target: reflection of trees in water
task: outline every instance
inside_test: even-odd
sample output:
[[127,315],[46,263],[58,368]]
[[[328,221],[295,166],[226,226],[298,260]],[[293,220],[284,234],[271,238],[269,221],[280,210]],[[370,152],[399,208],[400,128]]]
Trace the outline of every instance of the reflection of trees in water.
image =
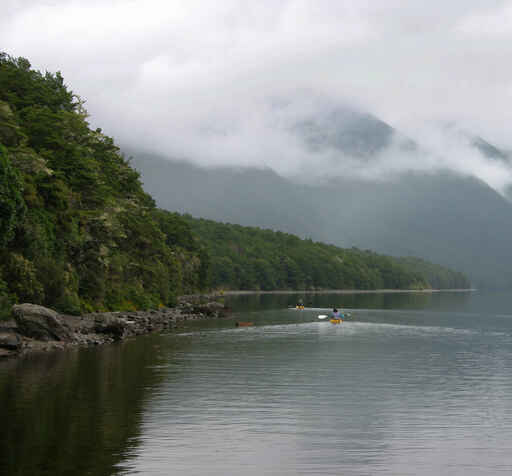
[[150,336],[116,345],[110,345],[98,348],[34,355],[21,359],[0,363],[0,416],[2,423],[0,438],[0,473],[12,475],[110,475],[116,473],[115,465],[119,464],[130,448],[137,445],[143,406],[148,390],[160,382],[161,377],[149,368],[157,363],[160,358],[157,354],[155,340],[159,336]]
[[377,309],[457,309],[470,298],[470,293],[379,293],[357,294],[319,294],[296,293],[292,294],[255,294],[232,296],[227,296],[224,301],[236,311],[267,309],[277,309],[293,307],[301,300],[306,307],[325,308],[335,307],[344,308]]

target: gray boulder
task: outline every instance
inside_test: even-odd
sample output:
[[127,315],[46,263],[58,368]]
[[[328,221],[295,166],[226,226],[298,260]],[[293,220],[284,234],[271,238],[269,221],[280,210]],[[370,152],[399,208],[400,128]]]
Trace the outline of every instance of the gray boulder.
[[12,313],[16,321],[18,332],[22,335],[36,339],[46,341],[54,340],[61,341],[71,341],[74,339],[73,334],[56,312],[50,309],[37,305],[25,303],[25,304],[14,305],[12,309]]
[[127,324],[125,320],[115,316],[110,315],[107,313],[104,314],[100,314],[95,317],[95,324],[94,329],[96,333],[102,334],[106,334],[111,335],[114,340],[121,340],[124,336],[127,329]]
[[17,334],[10,332],[0,332],[0,348],[11,350],[20,350],[22,342],[20,338]]
[[204,316],[217,318],[220,317],[225,317],[229,313],[229,309],[221,303],[214,301],[209,302],[195,305],[188,309],[190,313],[190,310],[194,314],[199,314]]

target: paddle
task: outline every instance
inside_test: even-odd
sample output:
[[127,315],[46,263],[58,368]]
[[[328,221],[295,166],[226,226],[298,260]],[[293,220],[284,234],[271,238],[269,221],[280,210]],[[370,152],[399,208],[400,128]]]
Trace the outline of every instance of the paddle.
[[[328,318],[328,315],[317,315],[318,319],[322,320]],[[351,313],[345,313],[340,316],[341,317],[342,315],[342,318],[346,317],[350,317],[351,315]]]

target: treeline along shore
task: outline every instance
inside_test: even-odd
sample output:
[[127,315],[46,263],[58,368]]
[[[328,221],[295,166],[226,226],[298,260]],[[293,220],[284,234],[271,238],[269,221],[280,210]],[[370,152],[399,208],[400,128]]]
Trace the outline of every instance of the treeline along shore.
[[469,280],[463,274],[415,257],[397,258],[376,253],[370,250],[349,249],[297,237],[288,233],[194,218],[183,214],[183,218],[209,253],[211,270],[210,283],[215,288],[270,291],[275,290],[367,290],[390,289],[414,290],[425,289],[466,289],[471,287]]
[[222,289],[252,291],[347,289],[423,289],[470,288],[470,282],[461,273],[415,258],[396,258],[354,248],[345,249],[280,232],[203,220],[157,208],[154,199],[144,191],[138,175],[113,141],[99,129],[90,129],[83,100],[69,90],[60,74],[33,70],[28,60],[0,54],[0,320],[12,322],[14,304],[29,303],[53,309],[60,316],[81,316],[84,324],[96,313],[134,313],[143,309],[178,309],[180,296]]

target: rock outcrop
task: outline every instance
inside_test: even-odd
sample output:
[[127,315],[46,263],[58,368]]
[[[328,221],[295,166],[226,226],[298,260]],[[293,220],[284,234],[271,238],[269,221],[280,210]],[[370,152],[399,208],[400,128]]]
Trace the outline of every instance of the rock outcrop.
[[12,309],[12,313],[16,322],[19,333],[23,336],[43,341],[73,341],[73,335],[69,328],[59,316],[57,312],[39,305],[24,303],[26,304],[14,305]]
[[225,317],[229,311],[223,304],[196,297],[179,302],[178,307],[143,311],[91,313],[80,316],[63,315],[42,306],[26,303],[13,306],[12,313],[14,320],[9,323],[0,323],[0,357],[19,355],[32,351],[58,349],[74,346],[96,345],[115,342],[129,337],[153,332],[169,330],[188,320],[207,319]]

